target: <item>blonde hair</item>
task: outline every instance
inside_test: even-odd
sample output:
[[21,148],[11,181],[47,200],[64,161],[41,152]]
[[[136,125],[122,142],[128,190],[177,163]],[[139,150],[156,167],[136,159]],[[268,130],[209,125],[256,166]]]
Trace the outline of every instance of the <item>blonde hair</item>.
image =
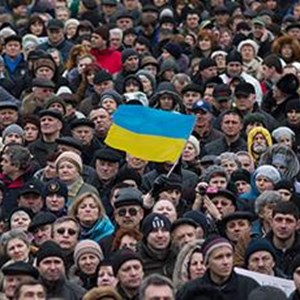
[[91,198],[94,200],[99,210],[99,218],[101,218],[105,216],[106,214],[106,212],[102,202],[100,198],[95,194],[91,192],[87,192],[78,196],[74,201],[69,209],[68,214],[70,216],[76,219],[78,219],[77,217],[78,209],[80,205],[85,199],[90,197]]

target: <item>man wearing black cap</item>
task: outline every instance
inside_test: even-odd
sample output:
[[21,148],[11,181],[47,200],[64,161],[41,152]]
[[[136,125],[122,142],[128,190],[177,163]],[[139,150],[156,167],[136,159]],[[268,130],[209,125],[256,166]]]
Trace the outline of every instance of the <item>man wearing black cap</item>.
[[182,89],[181,93],[182,95],[183,104],[185,108],[185,112],[189,114],[191,112],[193,104],[200,100],[201,100],[203,94],[203,90],[201,86],[197,84],[192,83],[187,85]]
[[164,215],[156,213],[151,213],[143,221],[141,230],[144,236],[142,241],[138,247],[138,252],[143,262],[143,266],[144,270],[146,276],[156,273],[170,277],[172,276],[175,260],[175,256],[172,251],[171,244],[171,237],[170,232],[171,228],[171,224],[168,218]]
[[143,264],[141,258],[134,252],[128,249],[123,249],[125,250],[120,250],[114,254],[112,258],[114,274],[115,274],[118,280],[118,283],[116,288],[118,292],[124,300],[134,300],[138,299],[138,289],[141,284],[144,277]]
[[82,154],[81,156],[83,160],[83,163],[89,165],[92,163],[92,158],[93,158],[96,151],[103,147],[103,145],[95,136],[95,126],[94,122],[89,119],[85,118],[81,118],[81,119],[74,120],[70,125],[71,132],[73,137],[77,140],[79,140],[82,144]]
[[105,70],[101,70],[95,74],[93,81],[93,88],[94,92],[88,97],[84,99],[83,100],[80,104],[78,108],[84,115],[88,116],[92,109],[96,109],[99,107],[100,103],[100,96],[101,96],[103,92],[110,90],[114,90],[114,86],[115,86],[112,75],[108,72]]
[[116,83],[116,90],[120,93],[122,93],[124,88],[124,81],[125,79],[128,75],[135,74],[138,69],[139,65],[139,55],[137,51],[131,48],[127,48],[122,51],[122,70],[117,76],[115,81]]
[[109,196],[111,188],[114,186],[114,181],[118,172],[120,168],[121,156],[118,152],[112,149],[108,148],[104,148],[97,151],[94,156],[94,161],[95,167],[98,177],[97,188],[101,197],[103,203],[106,209],[106,213],[111,216],[112,211],[111,207],[109,203]]
[[58,298],[74,300],[81,300],[85,292],[83,288],[76,284],[72,283],[66,279],[65,264],[65,257],[63,251],[60,246],[56,243],[52,241],[47,241],[42,244],[36,255],[36,259],[37,267],[40,273],[40,278],[46,289],[47,294],[47,298]]
[[244,116],[250,113],[260,113],[263,115],[267,129],[271,131],[278,125],[276,120],[270,115],[260,108],[256,100],[255,88],[254,87],[251,83],[245,82],[241,82],[236,86],[234,94],[235,98],[235,103],[237,111],[243,116]]
[[204,84],[208,81],[214,78],[218,75],[217,72],[217,66],[216,61],[210,58],[202,58],[199,64],[199,72],[197,77],[196,80],[198,84]]
[[30,152],[34,155],[34,157],[39,163],[42,168],[46,165],[46,159],[49,154],[55,152],[57,146],[56,139],[59,138],[61,131],[63,128],[63,118],[60,112],[53,110],[48,109],[41,111],[39,115],[40,117],[41,137],[30,145],[29,148]]
[[35,113],[43,108],[45,104],[45,100],[51,96],[54,92],[55,87],[54,83],[50,80],[46,78],[35,78],[32,82],[32,92],[26,96],[25,97],[22,102],[21,108],[21,112],[24,114],[31,114]]
[[60,53],[63,59],[64,63],[67,61],[69,53],[71,49],[74,45],[69,41],[65,39],[64,32],[64,25],[62,21],[55,19],[50,19],[47,24],[46,27],[47,29],[48,41],[40,45],[39,48],[46,51],[47,50],[51,48],[53,48],[57,49]]
[[22,53],[22,37],[17,35],[12,35],[5,38],[4,43],[4,49],[5,53],[3,56],[5,67],[9,77],[14,84],[14,96],[19,97],[21,93],[27,86],[29,79],[28,71],[26,62]]
[[262,101],[262,92],[260,84],[257,79],[243,71],[243,68],[242,63],[243,65],[242,57],[240,53],[236,51],[231,51],[226,57],[226,69],[225,73],[220,75],[220,77],[225,84],[229,84],[233,77],[239,77],[243,78],[246,82],[250,83],[254,86],[256,98],[256,102],[257,101],[259,105]]
[[3,129],[7,127],[12,124],[17,123],[19,118],[19,109],[18,104],[12,101],[2,101],[0,104],[0,127]]
[[4,276],[3,285],[3,291],[8,300],[16,299],[14,297],[19,284],[26,281],[35,279],[36,281],[39,277],[39,273],[37,269],[29,264],[29,263],[24,262],[20,261],[19,262],[15,262],[4,267],[1,270]]
[[219,84],[214,87],[212,95],[213,99],[212,103],[213,109],[213,113],[216,117],[226,110],[230,109],[232,101],[232,92],[230,88],[227,84]]
[[91,54],[96,58],[96,62],[102,69],[106,70],[112,74],[118,73],[122,69],[121,54],[120,52],[109,48],[109,29],[104,26],[100,27],[96,28],[92,35],[91,41],[92,47]]

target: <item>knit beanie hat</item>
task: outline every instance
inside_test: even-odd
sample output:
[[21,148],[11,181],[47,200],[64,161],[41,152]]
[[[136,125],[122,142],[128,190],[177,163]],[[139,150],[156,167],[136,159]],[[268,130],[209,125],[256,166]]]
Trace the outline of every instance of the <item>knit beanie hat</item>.
[[80,241],[76,246],[74,252],[74,261],[76,266],[78,267],[79,265],[78,263],[81,256],[84,254],[88,253],[93,254],[98,257],[100,261],[104,259],[104,256],[102,251],[99,245],[94,241],[89,239],[87,239]]
[[47,109],[51,109],[51,105],[55,103],[59,103],[63,107],[64,113],[65,115],[66,111],[66,104],[64,100],[58,96],[52,95],[54,96],[50,96],[46,101],[44,108]]
[[131,56],[139,56],[139,53],[135,50],[132,48],[127,48],[123,50],[122,53],[122,63],[126,63],[124,62]]
[[141,229],[142,232],[144,237],[146,238],[150,232],[151,233],[154,229],[160,228],[164,228],[169,231],[170,231],[171,227],[171,223],[169,219],[164,215],[156,213],[152,213],[148,215],[143,221]]
[[24,140],[24,133],[25,133],[22,127],[17,124],[12,124],[8,126],[7,126],[2,133],[2,137],[4,141],[5,137],[9,135],[14,133],[15,134],[16,134],[21,137],[22,137],[22,140]]
[[105,81],[109,81],[113,80],[112,75],[105,70],[101,70],[97,72],[94,77],[93,82],[95,84],[100,84]]
[[122,265],[126,262],[130,260],[139,260],[142,264],[142,261],[138,254],[129,249],[123,249],[116,251],[112,258],[112,261],[114,273],[116,276],[118,272]]
[[281,176],[279,172],[274,166],[270,165],[263,165],[259,167],[258,167],[255,173],[255,178],[257,178],[259,176],[263,176],[267,178],[275,184],[279,182],[281,180]]
[[289,95],[297,93],[297,91],[299,87],[299,82],[297,76],[293,74],[287,74],[280,78],[276,84],[276,87],[282,92]]
[[275,250],[269,241],[263,238],[258,238],[260,239],[255,239],[251,240],[246,249],[245,255],[244,257],[244,261],[246,268],[248,265],[248,261],[251,255],[256,252],[259,251],[266,251],[270,253],[273,257],[275,262],[276,260],[276,255]]
[[174,42],[169,42],[162,48],[164,49],[172,55],[175,59],[179,59],[182,53],[182,50],[180,45]]
[[200,152],[200,143],[195,136],[191,135],[188,139],[188,142],[191,143],[196,151],[196,155],[199,156]]
[[283,137],[288,137],[292,139],[295,135],[294,131],[289,128],[285,126],[282,126],[272,131],[272,137],[278,142],[280,142],[280,138]]
[[77,168],[80,174],[81,174],[83,169],[83,165],[81,157],[76,153],[71,151],[66,151],[62,153],[61,153],[56,160],[55,165],[56,163],[56,168],[58,168],[59,163],[63,161],[68,161],[75,165]]
[[274,190],[278,190],[283,189],[290,191],[291,193],[295,193],[295,188],[294,184],[291,180],[285,179],[283,179],[279,181],[275,186]]
[[65,263],[65,257],[64,253],[62,249],[56,242],[52,241],[45,241],[40,247],[36,255],[37,265],[38,266],[41,261],[45,258],[50,257],[58,257],[62,259]]
[[250,172],[244,169],[238,169],[232,173],[230,178],[233,183],[234,181],[234,183],[238,181],[244,181],[250,184],[251,176]]
[[300,112],[300,99],[296,99],[298,98],[291,100],[286,103],[285,109],[285,113],[287,113],[293,110],[296,110],[296,112]]
[[240,53],[238,51],[234,50],[230,52],[226,57],[226,64],[230,63],[231,62],[240,62],[242,65],[242,57]]
[[209,230],[209,228],[208,220],[205,214],[199,211],[191,210],[184,213],[183,218],[188,218],[193,220],[202,228],[204,232],[204,235],[205,237]]
[[281,288],[269,285],[263,285],[265,286],[260,286],[252,290],[249,294],[247,298],[247,300],[270,300],[268,299],[277,300],[285,300],[289,299],[285,293]]
[[207,264],[209,257],[215,249],[225,246],[233,250],[233,248],[231,244],[227,239],[217,235],[213,235],[206,239],[202,246],[202,250],[204,259],[204,263]]

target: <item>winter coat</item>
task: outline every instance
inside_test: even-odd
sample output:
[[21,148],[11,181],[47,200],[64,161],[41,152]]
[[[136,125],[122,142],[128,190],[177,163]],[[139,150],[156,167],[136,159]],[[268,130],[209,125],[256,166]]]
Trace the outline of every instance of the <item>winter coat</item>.
[[152,274],[159,274],[171,278],[173,273],[173,270],[175,262],[175,253],[173,253],[171,248],[162,251],[158,251],[153,249],[150,249],[148,245],[147,246],[143,240],[138,246],[138,252],[142,260],[145,277]]
[[173,277],[172,279],[175,289],[178,290],[190,279],[189,276],[188,266],[189,268],[191,258],[196,249],[201,249],[204,240],[198,240],[192,243],[189,243],[182,248],[177,257],[173,273]]
[[99,107],[100,99],[99,95],[94,92],[90,96],[86,98],[81,101],[78,107],[78,110],[83,113],[87,118],[88,116],[92,110],[97,108]]
[[92,275],[88,275],[84,273],[75,265],[73,265],[70,269],[68,275],[68,277],[70,282],[80,286],[87,290],[89,290],[95,287],[97,287],[97,281],[98,275],[97,271],[96,274]]
[[106,70],[110,73],[113,74],[120,72],[122,69],[122,64],[121,53],[118,51],[111,49],[97,50],[99,49],[91,49],[91,54],[95,57],[97,65]]
[[210,279],[209,269],[202,278],[198,278],[194,280],[190,281],[186,284],[177,292],[176,296],[176,300],[194,299],[194,296],[198,294],[198,288],[202,285],[209,285],[214,287],[218,289],[221,295],[223,300],[231,300],[235,299],[238,300],[247,299],[250,292],[260,286],[257,282],[251,278],[238,274],[233,271],[229,279],[221,286],[217,285]]

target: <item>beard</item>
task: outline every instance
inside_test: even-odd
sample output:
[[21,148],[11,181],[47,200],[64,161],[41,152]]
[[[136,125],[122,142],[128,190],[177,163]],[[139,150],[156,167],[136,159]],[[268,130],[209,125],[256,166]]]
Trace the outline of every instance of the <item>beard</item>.
[[267,149],[267,145],[265,143],[263,144],[255,144],[254,142],[253,146],[253,150],[256,154],[260,154],[264,153]]

